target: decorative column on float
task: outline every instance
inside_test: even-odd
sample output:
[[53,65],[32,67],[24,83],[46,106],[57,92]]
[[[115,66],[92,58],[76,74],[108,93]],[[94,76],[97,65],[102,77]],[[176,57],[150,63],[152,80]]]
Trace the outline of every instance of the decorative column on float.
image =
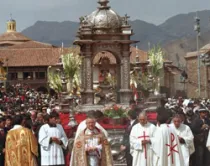
[[129,102],[131,98],[130,81],[130,46],[128,45],[124,45],[123,48],[121,63],[121,81],[120,98],[120,103],[129,103]]
[[85,74],[84,81],[84,96],[83,100],[84,104],[91,105],[94,103],[94,99],[93,84],[93,76],[92,61],[92,57],[91,46],[91,45],[89,44],[85,45],[85,47],[86,50],[84,54],[84,76]]
[[84,94],[86,88],[85,84],[86,86],[86,82],[85,79],[86,81],[85,67],[85,57],[83,52],[81,52],[80,55],[82,57],[81,60],[82,60],[81,67],[81,76],[80,74],[81,80],[81,91],[80,89],[81,97],[81,102],[83,105],[85,101],[84,98],[85,97]]

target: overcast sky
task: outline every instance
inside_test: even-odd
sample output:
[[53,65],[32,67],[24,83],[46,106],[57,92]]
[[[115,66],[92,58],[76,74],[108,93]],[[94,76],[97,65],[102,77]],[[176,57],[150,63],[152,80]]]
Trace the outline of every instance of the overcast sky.
[[[90,13],[96,9],[97,5],[97,0],[0,0],[0,33],[5,32],[6,25],[6,21],[10,18],[10,13],[12,13],[13,17],[17,22],[17,30],[20,31],[29,26],[33,25],[36,21],[40,20],[45,21],[60,21],[58,22],[69,20],[74,21],[78,21],[80,16],[86,15]],[[151,23],[158,24],[162,23],[168,18],[175,15],[182,13],[187,13],[202,10],[210,10],[210,4],[209,0],[110,0],[110,4],[112,7],[118,14],[123,15],[127,13],[131,16],[131,20],[140,19]]]

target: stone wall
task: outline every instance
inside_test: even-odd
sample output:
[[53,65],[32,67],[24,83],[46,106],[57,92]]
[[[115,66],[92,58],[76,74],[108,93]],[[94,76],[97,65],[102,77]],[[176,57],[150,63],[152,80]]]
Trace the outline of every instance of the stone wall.
[[[198,96],[198,65],[198,61],[196,56],[194,57],[193,57],[186,59],[186,65],[187,69],[188,79],[186,90],[188,97],[193,98],[199,97]],[[205,96],[205,72],[206,68],[202,62],[201,63],[200,73],[201,79],[201,93],[200,97],[204,98]],[[208,96],[206,97],[209,97],[209,88],[207,91]],[[210,69],[208,66],[208,70],[210,71]],[[207,77],[207,81],[209,77]],[[210,73],[209,71],[208,73]],[[208,85],[207,86],[208,88]]]

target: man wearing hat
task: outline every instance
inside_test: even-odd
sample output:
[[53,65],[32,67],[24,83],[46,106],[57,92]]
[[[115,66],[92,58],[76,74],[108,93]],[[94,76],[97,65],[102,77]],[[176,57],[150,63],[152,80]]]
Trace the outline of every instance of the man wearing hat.
[[210,123],[210,121],[207,117],[208,111],[206,107],[201,106],[198,110],[197,109],[199,115],[197,118],[192,121],[191,128],[194,135],[194,140],[195,150],[194,157],[192,157],[196,160],[193,162],[194,166],[200,166],[200,165],[204,166],[208,166],[209,162],[209,153],[207,148],[206,147],[206,143],[208,135]]

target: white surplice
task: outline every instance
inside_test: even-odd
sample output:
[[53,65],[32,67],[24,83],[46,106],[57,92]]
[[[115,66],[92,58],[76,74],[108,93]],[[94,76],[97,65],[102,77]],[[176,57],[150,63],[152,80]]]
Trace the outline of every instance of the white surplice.
[[150,147],[150,144],[142,145],[142,140],[150,140],[151,137],[153,137],[156,127],[153,124],[149,123],[148,123],[144,126],[143,126],[139,123],[134,126],[133,127],[130,134],[130,152],[133,157],[133,166],[153,166],[153,160],[152,153],[153,153]]
[[153,154],[153,159],[155,162],[154,166],[184,166],[184,161],[180,145],[179,140],[173,128],[166,124],[162,124],[158,127],[157,127],[155,132],[154,137],[151,138],[151,147],[154,153]]
[[[40,128],[39,135],[39,142],[41,150],[41,165],[47,166],[52,165],[58,165],[65,164],[65,160],[63,152],[63,147],[65,150],[66,146],[67,148],[68,140],[62,126],[59,124],[56,125],[56,127],[50,127],[47,123]],[[52,137],[56,137],[60,140],[62,141],[63,145],[59,145],[55,143],[54,142],[50,143],[50,138]]]
[[194,143],[194,137],[190,128],[190,127],[184,124],[181,124],[179,128],[176,128],[173,123],[169,126],[173,127],[173,128],[177,135],[178,136],[184,139],[185,143],[183,144],[180,143],[181,149],[183,156],[185,165],[183,166],[189,166],[190,155],[195,152]]

